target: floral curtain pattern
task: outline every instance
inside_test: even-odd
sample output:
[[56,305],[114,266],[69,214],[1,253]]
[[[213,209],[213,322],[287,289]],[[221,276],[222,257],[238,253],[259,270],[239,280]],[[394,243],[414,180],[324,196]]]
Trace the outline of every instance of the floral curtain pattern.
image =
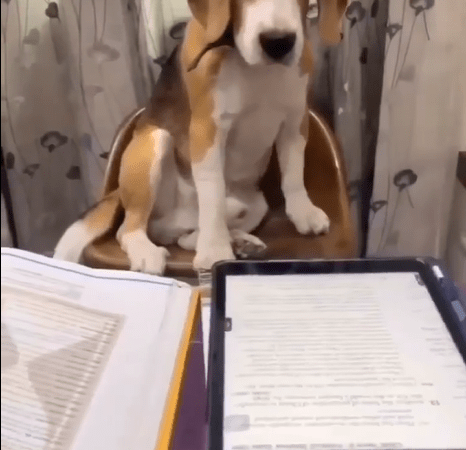
[[[349,173],[349,187],[354,217],[360,232],[361,251],[365,251],[366,237],[370,255],[428,254],[441,256],[444,247],[454,180],[454,168],[457,152],[465,147],[466,37],[466,2],[459,0],[352,0],[346,11],[344,41],[336,49],[323,49],[318,42],[314,10],[308,14],[317,57],[317,69],[312,92],[313,103],[333,125],[341,141]],[[189,11],[186,0],[1,0],[2,25],[2,73],[1,80],[2,148],[13,200],[19,247],[39,252],[51,252],[61,234],[99,195],[108,153],[116,128],[126,115],[146,102],[163,63],[183,34]]]
[[183,30],[170,30],[178,13],[186,18],[186,1],[112,0],[63,0],[59,2],[40,0],[1,0],[2,44],[1,48],[2,66],[1,88],[2,114],[2,149],[13,200],[19,247],[39,252],[51,252],[64,229],[98,198],[110,146],[116,129],[123,119],[137,107],[144,104],[149,96],[160,66],[159,56],[174,46],[181,37]]
[[368,247],[368,254],[381,256],[428,255],[438,257],[444,256],[448,231],[458,152],[466,150],[466,61],[466,3],[462,0],[390,0],[386,32],[385,63],[379,127],[374,176],[374,185],[369,218],[370,229]]
[[338,47],[327,49],[317,46],[318,66],[313,92],[314,104],[326,117],[333,126],[339,138],[345,157],[349,181],[349,190],[353,219],[359,234],[360,253],[364,253],[367,233],[367,216],[373,176],[374,157],[377,137],[384,64],[384,49],[386,38],[386,27],[388,11],[388,2],[379,0],[350,1],[346,11],[344,25],[344,39]]

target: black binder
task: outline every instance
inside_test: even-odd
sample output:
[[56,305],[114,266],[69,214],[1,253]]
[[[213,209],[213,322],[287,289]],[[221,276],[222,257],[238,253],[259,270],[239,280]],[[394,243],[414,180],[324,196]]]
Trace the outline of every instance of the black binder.
[[[426,287],[466,366],[466,295],[453,283],[441,261],[430,258],[401,259],[369,259],[326,261],[321,260],[317,261],[239,261],[219,263],[214,267],[212,279],[213,283],[208,376],[208,392],[209,400],[208,407],[209,427],[208,434],[209,450],[223,450],[224,404],[224,392],[225,334],[235,330],[235,324],[231,317],[225,317],[226,295],[226,278],[241,275],[258,275],[323,274],[355,274],[401,272],[415,272],[418,283]],[[465,439],[464,446],[452,449],[445,448],[441,450],[466,450],[466,429],[465,427]],[[238,446],[238,450],[255,450],[256,446]],[[311,444],[307,447],[303,444],[300,449],[315,449]],[[275,446],[265,447],[269,450],[276,450]],[[466,390],[465,392],[465,412],[466,410]],[[383,447],[373,447],[378,450]]]

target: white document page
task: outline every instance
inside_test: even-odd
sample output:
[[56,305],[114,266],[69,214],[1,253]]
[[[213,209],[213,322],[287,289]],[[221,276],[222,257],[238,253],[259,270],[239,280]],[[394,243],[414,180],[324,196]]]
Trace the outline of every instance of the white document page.
[[191,289],[172,280],[121,271],[92,270],[75,264],[64,263],[17,250],[2,249],[2,296],[1,433],[2,447],[11,450],[27,449],[120,450],[154,450],[176,359],[189,308]]
[[202,305],[201,314],[202,325],[203,333],[203,346],[204,362],[206,381],[207,383],[208,369],[209,343],[210,339],[210,326],[211,308],[211,304]]
[[297,275],[275,276],[228,276],[226,282],[226,317],[232,319],[232,330],[225,333],[224,450],[283,449],[317,450],[322,449],[466,449],[466,366],[425,287],[419,284],[414,273]]

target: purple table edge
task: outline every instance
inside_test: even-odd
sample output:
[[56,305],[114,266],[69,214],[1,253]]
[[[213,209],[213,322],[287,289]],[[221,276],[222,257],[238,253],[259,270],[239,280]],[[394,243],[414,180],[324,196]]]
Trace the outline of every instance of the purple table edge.
[[177,422],[175,428],[172,450],[206,450],[207,430],[206,417],[207,397],[203,347],[203,335],[201,318],[199,318],[196,328],[194,340],[192,341],[187,363],[184,383],[181,395]]

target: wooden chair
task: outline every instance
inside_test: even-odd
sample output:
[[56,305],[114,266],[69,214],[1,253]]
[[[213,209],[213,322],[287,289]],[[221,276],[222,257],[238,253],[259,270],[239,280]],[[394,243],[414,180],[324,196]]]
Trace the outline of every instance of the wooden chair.
[[[309,110],[310,136],[306,149],[305,170],[304,174],[306,187],[313,202],[327,213],[331,222],[330,232],[326,235],[318,236],[302,236],[295,229],[292,223],[288,220],[284,211],[284,200],[280,188],[278,163],[275,152],[261,185],[271,209],[263,222],[254,233],[267,244],[267,249],[263,257],[271,259],[295,259],[299,258],[326,259],[356,257],[357,248],[355,231],[351,218],[344,163],[338,143],[331,130],[318,114]],[[83,264],[96,268],[119,269],[129,270],[129,261],[115,238],[115,229],[112,232],[88,246],[83,253]],[[130,140],[137,119],[144,109],[140,109],[127,118],[117,131],[112,147],[104,183],[104,192],[107,193],[116,188],[118,180],[117,168],[120,162],[122,153]],[[173,277],[196,278],[197,274],[192,267],[194,252],[186,251],[174,244],[168,247],[170,253],[165,274]]]

